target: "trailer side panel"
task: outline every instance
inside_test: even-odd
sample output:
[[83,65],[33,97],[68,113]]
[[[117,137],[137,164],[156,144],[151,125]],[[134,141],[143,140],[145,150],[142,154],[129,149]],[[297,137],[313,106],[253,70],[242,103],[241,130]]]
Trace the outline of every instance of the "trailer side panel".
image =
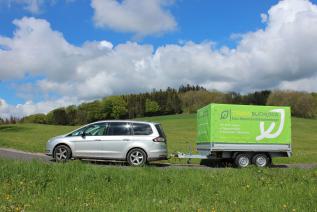
[[198,151],[219,151],[272,151],[274,152],[283,151],[291,152],[291,116],[289,107],[261,106],[238,105],[216,104],[211,104],[199,110],[198,111],[197,118],[198,128],[197,147]]

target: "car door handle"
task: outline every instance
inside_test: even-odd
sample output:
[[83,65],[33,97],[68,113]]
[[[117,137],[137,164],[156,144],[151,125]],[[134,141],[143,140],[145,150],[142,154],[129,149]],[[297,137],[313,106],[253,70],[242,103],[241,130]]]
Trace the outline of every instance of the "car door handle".
[[123,141],[130,141],[130,139],[123,139]]
[[101,139],[95,139],[95,141],[101,141]]

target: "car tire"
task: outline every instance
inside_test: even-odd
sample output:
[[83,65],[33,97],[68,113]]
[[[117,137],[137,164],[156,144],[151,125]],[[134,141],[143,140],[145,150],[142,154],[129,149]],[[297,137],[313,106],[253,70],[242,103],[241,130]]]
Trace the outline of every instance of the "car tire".
[[72,158],[71,157],[72,153],[70,148],[68,146],[64,145],[61,145],[57,146],[54,150],[54,158],[56,162],[65,162]]
[[248,154],[245,154],[241,153],[243,154],[238,154],[235,158],[234,162],[236,167],[240,168],[244,168],[248,166],[251,162],[250,158]]
[[256,165],[258,167],[265,167],[270,165],[270,159],[266,154],[260,153],[255,155],[252,158],[252,163]]
[[135,148],[135,149],[130,150],[127,155],[127,161],[130,166],[144,166],[146,164],[147,160],[147,156],[144,150],[143,150],[139,148]]

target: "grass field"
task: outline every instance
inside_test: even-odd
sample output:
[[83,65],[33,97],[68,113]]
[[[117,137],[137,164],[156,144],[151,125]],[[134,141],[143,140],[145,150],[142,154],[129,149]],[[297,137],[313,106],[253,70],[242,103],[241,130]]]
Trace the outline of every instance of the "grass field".
[[317,211],[317,169],[304,170],[296,169],[258,169],[254,167],[243,169],[167,169],[148,167],[142,168],[102,166],[98,165],[90,165],[75,161],[65,164],[49,164],[37,162],[25,162],[0,159],[0,211],[129,211]]
[[[0,211],[313,211],[317,212],[317,169],[258,169],[254,167],[243,169],[214,169],[210,168],[200,169],[159,168],[151,167],[135,168],[123,166],[109,166],[95,165],[74,161],[65,164],[45,163],[34,161],[28,162],[0,159]],[[68,132],[78,127],[28,124],[20,124],[16,125],[0,125],[0,146],[35,152],[43,152],[48,139],[54,136]],[[162,123],[168,137],[168,147],[170,152],[179,151],[187,152],[190,148],[194,149],[196,132],[196,114],[190,115],[176,115],[145,118],[141,120],[153,121]],[[295,163],[317,163],[317,120],[312,120],[293,118],[293,143],[294,157],[276,160],[276,162]]]
[[49,138],[66,133],[67,132],[71,131],[77,127],[71,126],[57,126],[51,125],[29,124],[18,124],[14,125],[0,125],[0,147],[7,147],[32,152],[45,152],[45,146]]
[[[76,128],[72,126],[58,126],[48,125],[26,124],[19,124],[17,125],[4,125],[0,126],[0,146],[14,148],[27,151],[36,152],[44,152],[45,145],[48,139],[54,136],[66,133]],[[196,127],[196,114],[182,114],[180,115],[176,115],[142,118],[142,120],[152,121],[162,123],[164,129],[168,138],[168,148],[170,153],[177,151],[188,152],[195,149]],[[308,119],[292,118],[292,134],[293,156],[290,158],[283,158],[275,159],[274,162],[293,163],[317,163],[317,119]]]

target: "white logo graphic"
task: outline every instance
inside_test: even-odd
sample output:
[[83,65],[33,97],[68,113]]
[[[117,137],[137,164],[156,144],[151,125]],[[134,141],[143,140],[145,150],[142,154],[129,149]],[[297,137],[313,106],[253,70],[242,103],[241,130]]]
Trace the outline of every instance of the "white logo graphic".
[[259,141],[265,138],[275,138],[279,136],[282,132],[284,127],[285,117],[285,111],[282,109],[273,109],[275,110],[271,110],[271,112],[275,112],[280,113],[280,124],[278,130],[274,133],[272,135],[272,132],[275,126],[275,122],[272,122],[268,129],[265,132],[264,127],[264,122],[261,121],[260,124],[260,130],[261,134],[255,138],[257,139],[255,140]]

